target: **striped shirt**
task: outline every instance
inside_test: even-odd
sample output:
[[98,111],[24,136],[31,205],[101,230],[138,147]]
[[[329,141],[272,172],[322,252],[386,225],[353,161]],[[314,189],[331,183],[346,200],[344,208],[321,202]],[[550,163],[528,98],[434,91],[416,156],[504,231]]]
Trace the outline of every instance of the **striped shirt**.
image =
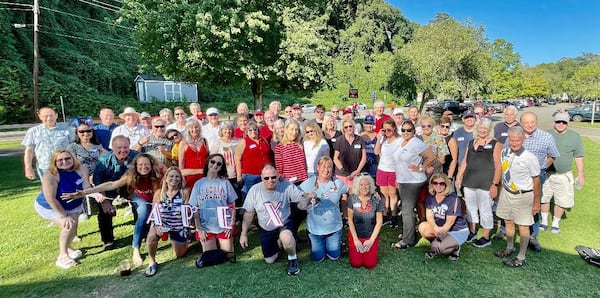
[[274,150],[275,156],[275,165],[278,173],[283,176],[292,183],[301,182],[308,178],[306,160],[305,154],[303,148],[297,143],[292,143],[288,144],[278,143]]

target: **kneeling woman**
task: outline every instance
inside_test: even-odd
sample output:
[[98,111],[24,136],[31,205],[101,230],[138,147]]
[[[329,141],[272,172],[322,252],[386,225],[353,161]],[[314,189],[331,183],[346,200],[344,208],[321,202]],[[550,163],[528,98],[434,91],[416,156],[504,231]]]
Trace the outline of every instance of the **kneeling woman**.
[[52,221],[56,226],[60,228],[59,241],[59,255],[56,261],[56,266],[64,269],[68,269],[77,265],[76,259],[80,258],[83,253],[79,250],[73,250],[70,246],[77,232],[79,214],[83,211],[82,204],[82,199],[68,200],[70,201],[60,199],[63,193],[74,192],[81,189],[90,187],[89,182],[87,168],[81,167],[74,154],[64,149],[61,149],[52,154],[48,171],[42,176],[42,191],[37,197],[34,204],[35,209],[42,218]]
[[324,260],[326,256],[332,260],[338,260],[341,254],[341,249],[342,223],[339,204],[342,195],[348,192],[347,186],[340,180],[332,177],[333,171],[333,160],[327,155],[319,159],[316,166],[317,176],[313,176],[309,178],[300,185],[301,190],[307,193],[314,193],[317,199],[303,199],[298,204],[298,208],[302,210],[307,210],[308,214],[306,222],[311,244],[311,255],[312,259],[320,262]]
[[449,178],[443,173],[436,173],[431,176],[429,186],[429,194],[426,199],[426,222],[422,222],[419,226],[419,230],[420,234],[431,242],[431,249],[425,255],[426,258],[432,258],[438,254],[447,255],[449,260],[458,260],[460,251],[460,247],[466,240],[469,234],[468,226],[463,214],[461,200],[457,197],[455,193],[451,193],[451,187]]
[[[205,177],[197,181],[193,187],[190,199],[190,205],[197,207],[198,211],[194,216],[199,240],[202,246],[204,255],[207,251],[213,251],[219,249],[225,252],[226,256],[231,262],[235,262],[233,239],[236,233],[235,218],[235,202],[237,198],[237,193],[228,179],[224,157],[220,154],[210,154],[204,168]],[[203,259],[199,258],[196,262],[196,267],[201,267],[207,264],[202,264]]]
[[[159,210],[158,215],[160,218],[160,226],[155,220],[152,224],[147,237],[147,245],[149,261],[149,265],[145,272],[145,276],[149,277],[156,274],[158,266],[155,259],[159,240],[167,232],[171,239],[171,246],[174,253],[177,258],[183,257],[187,253],[188,247],[187,241],[189,230],[183,225],[182,214],[184,212],[183,205],[188,203],[190,193],[189,189],[184,187],[184,179],[180,170],[177,167],[173,166],[167,169],[162,184],[162,188],[154,194],[153,203]],[[186,226],[189,226],[189,221]]]
[[363,266],[368,269],[374,268],[377,264],[379,237],[378,237],[383,221],[383,207],[384,203],[374,195],[375,191],[374,181],[369,174],[362,174],[354,178],[352,191],[348,201],[348,217],[349,231],[348,235],[349,249],[349,258],[351,266],[357,268]]

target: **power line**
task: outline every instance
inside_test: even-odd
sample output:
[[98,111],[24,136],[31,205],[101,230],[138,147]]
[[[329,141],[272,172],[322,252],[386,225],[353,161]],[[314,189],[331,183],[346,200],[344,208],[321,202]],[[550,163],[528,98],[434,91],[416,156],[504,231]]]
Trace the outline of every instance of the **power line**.
[[32,8],[33,6],[29,4],[19,3],[4,2],[0,2],[0,4],[3,4],[17,6],[22,6]]
[[134,49],[138,49],[136,48],[138,47],[121,44],[114,43],[103,41],[87,38],[70,35],[52,32],[46,31],[39,31],[42,33],[54,35],[63,37],[72,38],[80,40],[105,44]]
[[91,0],[92,2],[100,4],[114,9],[119,10],[121,7],[106,3],[101,1],[95,0]]
[[[63,34],[77,34],[74,36],[78,36],[80,37],[93,39],[94,35],[86,32],[79,32],[74,33],[71,31],[66,30],[62,28],[57,28],[45,25],[39,25],[41,28],[54,30],[53,31],[53,32],[60,31],[65,33]],[[106,42],[110,42],[114,41],[118,43],[119,42],[123,42],[124,40],[114,38],[110,37],[104,37],[103,35],[102,39],[108,41]],[[88,37],[79,36],[84,35]]]
[[31,9],[21,8],[0,8],[0,10],[18,11],[31,11]]
[[[108,10],[109,11],[116,12],[120,9],[115,9],[104,6],[94,3],[89,2],[84,0],[78,0],[81,2],[94,6]],[[102,3],[104,2],[99,2]]]
[[126,29],[133,30],[133,28],[128,27],[108,22],[98,20],[81,16],[61,11],[41,6],[39,8],[57,13],[63,14],[74,17],[86,20],[104,24],[121,28]]

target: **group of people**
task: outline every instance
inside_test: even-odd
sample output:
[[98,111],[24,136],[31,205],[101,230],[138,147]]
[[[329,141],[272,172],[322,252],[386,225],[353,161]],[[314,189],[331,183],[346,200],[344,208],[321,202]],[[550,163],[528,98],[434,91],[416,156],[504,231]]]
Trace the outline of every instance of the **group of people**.
[[[527,111],[516,121],[517,109],[509,105],[504,112],[504,121],[492,127],[492,121],[469,110],[462,114],[462,127],[455,127],[452,111],[445,111],[439,120],[420,114],[417,107],[409,107],[405,118],[403,108],[395,108],[391,116],[384,113],[385,103],[379,100],[361,124],[356,122],[351,109],[318,105],[312,120],[304,118],[300,104],[288,105],[280,117],[281,103],[270,102],[268,111],[257,110],[251,115],[245,102],[239,105],[234,121],[221,121],[216,107],[202,112],[198,103],[190,104],[190,118],[183,107],[161,110],[158,116],[142,121],[142,115],[129,106],[118,116],[125,121],[119,126],[115,124],[113,110],[101,109],[99,124],[75,120],[75,129],[56,122],[58,114],[50,108],[41,108],[38,116],[43,123],[30,129],[23,140],[25,175],[28,179],[42,178],[42,191],[35,201],[36,212],[60,227],[58,268],[72,268],[84,253],[69,246],[76,236],[79,214],[83,212],[82,199],[87,196],[97,203],[99,229],[104,250],[115,249],[112,219],[117,213],[112,201],[119,196],[128,199],[134,215],[135,224],[132,243],[134,264],[142,265],[141,244],[146,239],[149,263],[144,274],[154,276],[159,268],[155,258],[159,239],[170,239],[175,257],[186,255],[190,239],[197,238],[204,252],[195,265],[201,267],[226,261],[235,262],[234,239],[238,234],[237,218],[242,221],[238,244],[248,248],[248,232],[257,229],[265,262],[275,263],[282,249],[288,257],[288,275],[298,275],[297,243],[309,240],[312,260],[339,260],[346,242],[350,264],[354,267],[374,268],[377,264],[381,229],[387,225],[397,229],[401,212],[402,231],[393,247],[405,250],[417,244],[419,235],[431,241],[431,248],[424,256],[447,255],[450,260],[458,260],[462,243],[469,242],[480,248],[490,246],[495,213],[503,220],[502,229],[495,238],[507,237],[507,247],[495,253],[510,267],[525,265],[527,246],[541,251],[536,232],[548,229],[549,200],[556,200],[550,231],[560,233],[559,223],[564,210],[574,206],[573,180],[583,186],[583,148],[580,135],[568,129],[568,114],[556,113],[554,129],[548,132],[537,129],[536,114]],[[514,252],[515,224],[519,227],[520,249],[517,257],[509,258]],[[297,232],[305,220],[308,239]],[[575,177],[570,171],[574,159],[578,172]],[[481,237],[477,239],[479,225],[482,229]]]

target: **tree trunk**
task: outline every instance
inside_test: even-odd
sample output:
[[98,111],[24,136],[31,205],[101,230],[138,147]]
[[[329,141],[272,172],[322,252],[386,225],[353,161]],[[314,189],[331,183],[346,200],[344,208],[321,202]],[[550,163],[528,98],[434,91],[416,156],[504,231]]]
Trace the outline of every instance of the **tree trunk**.
[[251,88],[254,99],[254,110],[259,109],[257,108],[262,108],[262,103],[263,89],[264,81],[260,79],[255,79],[251,80]]

